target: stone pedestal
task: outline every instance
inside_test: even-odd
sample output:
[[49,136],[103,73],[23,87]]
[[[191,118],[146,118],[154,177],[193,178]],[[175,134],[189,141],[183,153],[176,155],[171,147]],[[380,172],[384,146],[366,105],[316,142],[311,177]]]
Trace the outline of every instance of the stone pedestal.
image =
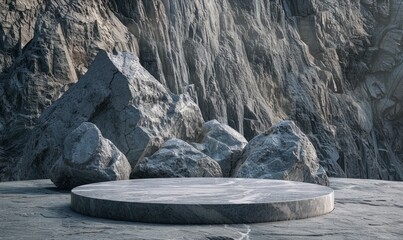
[[73,189],[71,193],[71,208],[75,211],[88,216],[140,222],[178,224],[227,224],[252,223],[298,219],[312,217],[328,213],[334,209],[334,192],[330,188],[312,184],[297,182],[274,180],[227,178],[167,178],[165,179],[146,179],[106,182],[84,185]]

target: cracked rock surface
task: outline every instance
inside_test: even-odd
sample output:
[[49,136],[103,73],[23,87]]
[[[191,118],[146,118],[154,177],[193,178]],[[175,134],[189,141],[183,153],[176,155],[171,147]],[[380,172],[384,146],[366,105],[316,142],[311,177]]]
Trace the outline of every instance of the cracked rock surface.
[[0,183],[0,229],[1,234],[0,238],[9,239],[105,239],[117,238],[121,239],[164,240],[168,239],[177,240],[200,240],[223,239],[239,240],[294,239],[349,239],[353,240],[372,239],[386,239],[399,240],[403,234],[402,224],[403,206],[403,200],[402,196],[403,186],[400,182],[373,180],[346,179],[330,178],[330,185],[335,191],[335,210],[329,214],[307,219],[289,221],[244,225],[162,225],[117,221],[87,217],[73,212],[70,208],[70,192],[57,190],[49,180],[40,180]]
[[220,166],[217,162],[187,143],[179,139],[170,139],[164,143],[164,144],[157,152],[141,161],[133,172],[133,178],[147,178],[170,177],[222,177],[222,174]]
[[187,94],[177,95],[171,93],[141,66],[136,56],[130,53],[124,53],[108,54],[104,52],[100,52],[86,74],[58,100],[48,108],[41,116],[32,132],[26,145],[21,159],[18,164],[16,176],[21,179],[42,178],[49,175],[49,171],[64,149],[63,142],[68,134],[84,122],[90,122],[96,125],[104,137],[110,140],[126,157],[133,169],[140,160],[154,153],[163,144],[166,139],[175,137],[190,141],[198,139],[203,122],[202,116],[198,107]]
[[63,144],[63,154],[50,170],[50,178],[55,185],[61,189],[71,189],[77,186],[98,182],[117,180],[128,180],[131,172],[131,167],[124,154],[121,153],[113,143],[103,137],[99,129],[93,123],[84,122],[70,133],[66,137]]
[[241,178],[255,178],[276,179],[296,181],[307,182],[325,185],[329,185],[328,177],[320,165],[315,149],[313,145],[304,133],[297,127],[293,121],[284,121],[275,125],[265,133],[258,136],[251,140],[245,148],[242,157],[241,164],[236,171],[235,176]]
[[[0,2],[0,180],[9,180],[21,177],[14,171],[26,142],[36,134],[34,129],[41,125],[39,117],[86,73],[99,50],[133,52],[138,56],[140,64],[165,87],[175,94],[189,93],[190,98],[199,105],[204,121],[216,119],[241,133],[249,140],[285,119],[291,119],[308,137],[316,149],[321,164],[330,176],[403,180],[403,10],[403,0],[267,0],[193,0],[149,0],[145,1],[119,0],[69,0],[34,0],[30,1],[8,0]],[[142,150],[129,148],[121,138],[113,140],[103,127],[96,123],[99,128],[128,158],[135,166],[137,155],[142,156]],[[146,155],[162,144],[160,139],[141,128],[137,128],[138,134],[150,139]],[[40,170],[35,176],[46,177]]]
[[138,52],[137,41],[107,6],[106,2],[97,0],[82,1],[36,0],[29,1],[17,0],[5,1],[0,1],[0,175],[0,179],[11,179],[16,178],[11,171],[29,137],[31,129],[37,124],[37,120],[44,110],[65,93],[85,72],[98,53],[99,49]]
[[220,123],[216,120],[212,120],[207,122],[203,125],[202,131],[202,135],[200,143],[192,143],[192,145],[219,163],[224,177],[229,177],[233,176],[233,172],[238,162],[241,158],[242,151],[248,142],[241,134],[227,125]]

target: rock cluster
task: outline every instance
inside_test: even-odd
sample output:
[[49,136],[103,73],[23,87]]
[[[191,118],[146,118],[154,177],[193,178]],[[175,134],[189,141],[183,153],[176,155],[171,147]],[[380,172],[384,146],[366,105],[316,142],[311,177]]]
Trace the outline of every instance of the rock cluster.
[[0,2],[0,145],[6,152],[5,156],[0,156],[0,179],[8,180],[17,178],[11,171],[20,157],[23,148],[30,135],[30,131],[37,123],[38,119],[45,109],[64,94],[68,88],[75,84],[85,72],[101,48],[109,52],[114,50],[138,52],[138,44],[135,38],[113,13],[104,1],[95,0],[83,1],[76,0],[68,2],[53,0],[49,1],[39,0],[25,1],[13,0]]
[[[141,66],[136,56],[128,52],[110,54],[101,51],[85,75],[59,99],[54,102],[41,116],[36,127],[32,131],[17,169],[19,178],[38,178],[48,175],[58,187],[69,189],[82,184],[100,181],[134,178],[165,177],[230,177],[235,175],[236,167],[243,163],[241,157],[252,155],[261,150],[253,148],[255,142],[259,142],[259,136],[247,145],[246,139],[232,128],[215,120],[205,123],[198,107],[187,94],[177,95],[170,93]],[[287,122],[291,126],[287,136],[279,136],[288,141],[295,141],[294,146],[280,148],[278,152],[290,152],[289,148],[298,148],[299,154],[308,156],[289,160],[303,163],[298,165],[288,164],[281,169],[289,175],[270,177],[327,184],[327,182],[314,181],[309,177],[319,169],[314,147],[295,125]],[[243,174],[244,169],[251,169],[248,159],[238,175],[244,177],[266,177],[269,175]],[[267,159],[261,160],[266,168],[271,168],[270,159],[278,160],[276,155],[264,154]],[[263,166],[253,166],[259,169]]]
[[207,120],[214,119],[227,124],[241,133],[249,140],[283,119],[292,119],[310,139],[315,148],[323,166],[330,175],[360,178],[403,179],[403,141],[401,91],[403,84],[401,66],[403,21],[402,0],[388,1],[351,0],[331,1],[301,0],[247,1],[239,0],[207,1],[201,0],[186,2],[179,0],[167,1],[131,2],[124,0],[114,0],[111,4],[117,15],[138,39],[140,60],[147,70],[174,92],[181,92],[188,85],[193,84],[203,116]]
[[19,178],[39,178],[49,175],[49,171],[64,148],[63,144],[67,135],[84,122],[90,122],[96,125],[104,137],[110,140],[127,158],[133,169],[139,161],[157,151],[166,139],[174,137],[190,141],[198,139],[203,122],[200,110],[187,94],[175,95],[169,92],[142,67],[135,55],[128,53],[109,54],[101,52],[85,75],[59,99],[46,110],[39,119],[26,144],[23,155],[17,168]]
[[[48,176],[48,170],[60,154],[65,137],[83,122],[92,122],[128,159],[132,167],[136,167],[138,161],[153,154],[170,138],[182,139],[220,164],[224,176],[234,175],[234,165],[246,141],[223,129],[221,133],[239,140],[227,142],[200,129],[204,122],[215,119],[231,127],[250,140],[284,119],[291,119],[309,139],[315,148],[322,167],[331,176],[403,180],[403,130],[402,77],[403,1],[342,0],[338,1],[294,0],[224,0],[164,1],[96,0],[80,1],[34,0],[30,1],[10,0],[0,2],[0,180],[43,178]],[[119,54],[96,57],[100,49],[109,52],[131,52],[139,58],[135,69],[139,69],[136,82],[130,79],[133,72],[123,60],[136,59]],[[211,149],[221,149],[219,154]]]
[[222,177],[221,169],[219,164],[208,156],[199,151],[184,141],[177,139],[170,139],[155,153],[151,156],[142,160],[134,171],[133,176],[140,178],[176,177]]

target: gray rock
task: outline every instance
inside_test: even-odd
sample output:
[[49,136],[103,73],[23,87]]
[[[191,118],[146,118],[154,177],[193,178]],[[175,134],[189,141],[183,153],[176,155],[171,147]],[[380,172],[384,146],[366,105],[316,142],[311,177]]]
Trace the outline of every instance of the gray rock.
[[64,141],[62,155],[52,168],[50,172],[50,177],[52,181],[58,188],[65,189],[71,189],[77,186],[91,183],[116,180],[128,180],[131,172],[131,167],[125,156],[118,149],[113,143],[103,137],[99,129],[93,123],[84,122],[67,136]]
[[[94,59],[99,49],[138,52],[136,39],[117,18],[108,7],[105,1],[90,0],[85,2],[75,0],[67,2],[54,0],[46,1],[41,0],[25,1],[0,1],[0,88],[4,88],[6,94],[0,97],[0,115],[5,118],[6,128],[0,132],[0,142],[7,151],[7,157],[3,158],[0,155],[0,162],[4,161],[10,165],[16,164],[11,159],[18,159],[25,144],[28,140],[30,131],[36,124],[41,113],[63,94],[70,86],[74,84],[83,73],[82,69],[89,66]],[[2,173],[4,169],[0,169],[0,180]],[[4,178],[14,178],[10,176]]]
[[265,133],[259,135],[250,141],[244,150],[242,164],[236,172],[236,177],[256,178],[279,179],[314,183],[324,185],[329,185],[329,180],[324,170],[319,164],[319,160],[317,156],[316,151],[313,145],[304,133],[291,121],[284,121],[275,125]]
[[151,156],[142,160],[133,172],[133,176],[139,178],[149,178],[172,177],[222,177],[220,165],[215,161],[189,144],[179,139],[170,139],[164,143],[164,145],[155,153]]
[[203,122],[199,108],[186,94],[180,95],[175,95],[166,90],[164,86],[154,79],[140,64],[137,57],[130,53],[124,53],[108,54],[101,51],[88,71],[84,76],[59,99],[43,113],[36,126],[32,131],[31,136],[25,147],[23,155],[17,167],[19,178],[41,178],[46,177],[55,160],[59,159],[64,147],[63,143],[64,139],[71,131],[84,122],[92,122],[99,128],[105,138],[109,139],[127,158],[134,169],[139,160],[154,153],[163,143],[165,139],[175,137],[190,141],[198,139]]
[[403,156],[403,133],[399,130],[384,135],[392,129],[400,129],[403,122],[403,110],[400,106],[400,100],[392,102],[393,108],[377,111],[379,105],[365,92],[365,75],[373,71],[386,88],[384,96],[401,99],[402,78],[391,73],[401,74],[399,63],[403,49],[400,47],[403,15],[401,9],[402,0],[390,1],[363,0],[359,1],[278,0],[268,1],[259,0],[187,1],[178,0],[162,1],[156,0],[131,2],[126,0],[112,0],[111,6],[122,21],[138,39],[140,60],[147,70],[174,92],[181,92],[193,83],[197,94],[198,102],[205,120],[216,119],[231,126],[245,136],[249,140],[282,119],[293,119],[307,135],[316,148],[323,167],[330,175],[362,178],[403,179],[401,160]]
[[149,0],[145,1],[113,0],[108,1],[90,0],[86,1],[74,0],[69,1],[43,0],[0,2],[0,120],[5,127],[0,132],[0,148],[5,151],[0,157],[0,179],[10,180],[17,177],[12,170],[21,156],[21,150],[27,141],[42,112],[58,98],[84,74],[100,49],[135,52],[143,66],[162,84],[175,94],[189,92],[199,106],[205,120],[217,119],[235,129],[249,140],[282,119],[293,119],[314,144],[323,167],[329,175],[359,178],[403,179],[403,108],[401,102],[403,95],[401,40],[403,36],[403,22],[402,0],[341,0],[337,1],[297,0],[224,0],[220,1],[204,0],[185,1],[181,0]]
[[205,123],[202,130],[202,140],[198,143],[193,143],[192,145],[219,163],[224,177],[230,177],[234,173],[232,173],[237,163],[241,158],[242,151],[248,142],[242,135],[232,128],[225,124],[221,124],[216,120],[212,120]]

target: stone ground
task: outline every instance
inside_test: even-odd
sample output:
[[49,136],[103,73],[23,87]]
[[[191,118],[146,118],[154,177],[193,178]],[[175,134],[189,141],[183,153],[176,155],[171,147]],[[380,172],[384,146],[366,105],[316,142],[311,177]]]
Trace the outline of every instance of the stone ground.
[[190,239],[223,240],[240,239],[249,240],[260,239],[403,239],[403,183],[374,180],[350,179],[334,179],[330,180],[331,186],[335,191],[335,209],[332,213],[322,216],[308,219],[257,224],[237,225],[161,225],[117,221],[87,217],[74,212],[69,208],[70,198],[69,192],[57,190],[49,180],[41,180],[14,182],[0,182],[0,239]]

